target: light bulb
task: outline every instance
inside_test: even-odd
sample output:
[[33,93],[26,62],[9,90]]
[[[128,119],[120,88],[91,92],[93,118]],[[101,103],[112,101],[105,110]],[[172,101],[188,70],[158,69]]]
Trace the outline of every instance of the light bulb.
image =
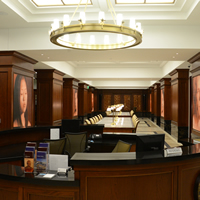
[[52,29],[55,30],[59,28],[59,20],[58,19],[54,19],[54,23],[52,25]]
[[103,18],[105,21],[105,13],[102,11],[100,11],[99,14],[99,24]]
[[141,23],[136,23],[136,30],[140,32],[142,31],[141,27]]
[[80,19],[81,19],[83,24],[85,24],[86,20],[85,12],[80,12]]
[[64,15],[63,18],[63,26],[67,26],[71,24],[70,23],[69,15]]
[[135,19],[134,18],[130,18],[130,25],[129,23],[130,28],[135,29],[136,27],[135,23]]
[[117,14],[117,25],[121,26],[123,19],[123,15],[121,14]]

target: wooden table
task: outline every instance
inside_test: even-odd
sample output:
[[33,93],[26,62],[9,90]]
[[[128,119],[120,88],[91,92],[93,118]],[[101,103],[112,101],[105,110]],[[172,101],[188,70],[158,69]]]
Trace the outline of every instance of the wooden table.
[[132,121],[131,117],[118,117],[117,121],[115,121],[115,125],[112,124],[114,120],[114,118],[108,117],[104,117],[103,119],[96,123],[97,124],[104,124],[104,130],[102,131],[107,132],[121,132],[132,133],[135,127],[134,126],[132,122]]

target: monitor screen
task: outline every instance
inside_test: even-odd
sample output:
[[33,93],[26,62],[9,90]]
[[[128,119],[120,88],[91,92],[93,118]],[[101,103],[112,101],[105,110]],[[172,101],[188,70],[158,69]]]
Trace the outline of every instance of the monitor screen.
[[157,134],[153,135],[144,135],[138,136],[137,134],[136,141],[136,152],[140,152],[157,151],[162,151],[164,148],[164,144],[165,134]]

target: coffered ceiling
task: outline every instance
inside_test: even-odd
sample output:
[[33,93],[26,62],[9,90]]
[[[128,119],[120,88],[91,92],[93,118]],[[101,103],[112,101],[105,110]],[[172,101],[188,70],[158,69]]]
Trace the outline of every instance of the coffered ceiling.
[[[117,50],[112,50],[100,52],[67,49],[56,46],[50,42],[48,32],[54,18],[62,19],[64,14],[72,15],[76,7],[75,6],[37,7],[30,0],[0,0],[0,51],[14,50],[18,51],[39,61],[35,66],[36,69],[51,68],[57,69],[65,73],[65,77],[73,77],[79,80],[97,88],[117,88],[121,89],[132,88],[147,88],[164,77],[168,76],[169,72],[176,68],[187,68],[190,64],[186,61],[200,51],[200,4],[199,0],[177,0],[172,4],[152,4],[148,5],[138,4],[116,4],[115,0],[111,0],[116,13],[122,13],[124,17],[125,25],[128,25],[130,17],[134,17],[137,22],[141,22],[144,31],[142,44],[129,49]],[[108,23],[112,23],[112,18],[107,5],[106,0],[92,0],[92,5],[88,5],[86,12],[87,21],[94,22],[98,20],[98,11],[104,11]],[[73,24],[80,18],[77,13],[73,20]],[[79,11],[82,11],[85,7],[81,5]]]

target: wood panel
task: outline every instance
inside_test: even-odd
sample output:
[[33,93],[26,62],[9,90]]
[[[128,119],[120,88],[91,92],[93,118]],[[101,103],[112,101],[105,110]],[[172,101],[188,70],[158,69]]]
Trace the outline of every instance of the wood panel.
[[[33,79],[34,75],[34,66],[37,62],[37,61],[22,54],[18,52],[14,51],[1,51],[0,54],[0,65],[1,81],[5,80],[4,81],[4,82],[1,86],[1,95],[5,95],[4,98],[1,98],[0,103],[0,110],[2,111],[0,115],[1,121],[0,126],[0,130],[12,128],[13,126],[13,94],[14,88],[13,84],[14,74],[18,74]],[[28,117],[30,120],[31,125],[34,126],[34,106],[33,85],[33,80],[31,84],[31,85],[27,86],[28,91],[31,97],[32,98],[28,100],[29,106],[29,115]],[[6,94],[5,90],[7,90]]]
[[177,123],[178,123],[178,85],[176,84],[172,84],[171,92],[172,96],[172,120]]
[[172,103],[172,120],[176,122],[177,122],[179,127],[188,127],[188,118],[184,116],[188,116],[188,99],[189,99],[188,95],[189,73],[189,69],[177,69],[170,73],[170,74],[172,78],[171,84],[172,86],[172,97],[171,95]]
[[[148,98],[148,89],[122,89],[124,90],[118,89],[102,89],[98,90],[98,96],[102,96],[102,98],[102,99],[104,98],[103,96],[106,95],[110,95],[111,97],[111,101],[110,105],[111,105],[115,104],[119,102],[123,104],[127,103],[123,101],[127,98],[129,95],[130,97],[130,105],[128,102],[128,108],[122,110],[125,111],[129,111],[133,109],[134,107],[134,100],[133,95],[140,95],[141,97],[141,108],[139,112],[147,112],[148,104],[148,99],[146,99],[147,96]],[[106,111],[103,109],[105,109],[104,105],[104,101],[102,100],[102,111]],[[143,98],[144,96],[145,98]]]
[[107,94],[103,95],[103,109],[104,111],[107,110],[108,106],[112,105],[111,104],[111,95]]
[[135,110],[141,112],[142,110],[142,104],[141,95],[133,95],[133,107],[138,109]]
[[124,111],[130,111],[131,109],[131,95],[124,95]]
[[87,108],[88,110],[87,105],[88,107],[87,102],[87,93],[88,95],[87,86],[85,83],[79,83],[78,86],[78,114],[79,116],[83,116],[87,115]]
[[161,111],[161,99],[160,101],[161,96],[160,91],[161,93],[160,88],[160,83],[156,83],[155,85],[154,83],[154,115],[158,117],[160,117]]
[[121,102],[121,95],[115,94],[114,97],[114,104],[120,104]]
[[37,82],[37,125],[48,125],[52,124],[52,88],[52,83],[44,81],[43,82],[42,80]]
[[77,200],[79,199],[78,192],[73,189],[71,191],[68,189],[69,190],[68,192],[66,188],[61,189],[59,188],[52,189],[42,188],[41,186],[41,189],[35,188],[25,188],[24,191],[24,200]]
[[79,188],[77,187],[70,187],[60,186],[59,188],[59,185],[55,186],[38,185],[34,185],[29,183],[21,183],[18,181],[13,182],[15,181],[0,180],[0,198],[3,200],[79,200]]
[[193,192],[194,188],[194,184],[197,177],[200,173],[200,159],[196,159],[196,163],[191,163],[193,164],[187,163],[186,164],[181,166],[179,171],[178,178],[180,182],[178,189],[178,194],[179,198],[177,199],[182,200],[193,200],[194,198]]
[[82,200],[100,200],[104,199],[113,200],[111,199],[119,200],[123,199],[130,200],[135,199],[144,200],[148,199],[149,200],[176,200],[177,194],[177,168],[172,166],[167,167],[161,164],[158,168],[155,164],[153,169],[151,165],[145,166],[120,166],[116,166],[108,167],[110,166],[98,167],[95,166],[92,168],[88,166],[78,173],[79,169],[75,169],[77,173],[77,179],[79,175],[80,181],[80,192]]
[[40,125],[55,125],[61,123],[61,119],[63,118],[63,111],[62,113],[63,105],[63,76],[64,74],[56,70],[50,70],[52,69],[45,70],[41,69],[43,70],[36,70],[37,72],[37,92],[38,98],[37,96],[38,101],[37,104],[37,124]]
[[62,113],[63,107],[63,84],[61,82],[55,81],[53,83],[53,106],[52,104],[53,108],[53,123],[61,121],[63,118],[63,111]]
[[9,96],[8,92],[11,90],[8,90],[8,72],[0,71],[0,86],[1,84],[0,91],[0,121],[1,119],[0,126],[0,130],[7,129],[9,128],[9,120],[10,122],[9,115],[12,114],[8,112],[9,108],[8,101]]

